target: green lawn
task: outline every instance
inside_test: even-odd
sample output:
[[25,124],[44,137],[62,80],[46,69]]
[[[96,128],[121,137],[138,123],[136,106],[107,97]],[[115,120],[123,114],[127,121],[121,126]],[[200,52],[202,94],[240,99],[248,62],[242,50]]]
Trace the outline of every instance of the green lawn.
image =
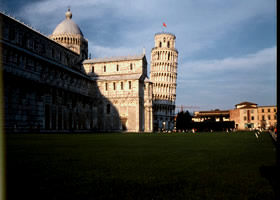
[[262,133],[257,140],[253,132],[236,132],[234,133],[194,133],[158,134],[64,134],[16,134],[6,135],[7,155],[7,195],[8,199],[274,199],[275,195],[272,187],[266,177],[261,175],[261,169],[275,165],[275,147],[268,133]]

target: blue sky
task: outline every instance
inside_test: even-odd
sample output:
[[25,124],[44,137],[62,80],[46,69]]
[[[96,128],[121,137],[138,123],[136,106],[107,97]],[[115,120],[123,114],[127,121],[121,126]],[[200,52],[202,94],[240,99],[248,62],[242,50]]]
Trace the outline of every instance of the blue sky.
[[154,45],[154,34],[163,30],[162,25],[164,21],[167,25],[164,31],[176,34],[176,47],[179,52],[178,65],[177,94],[176,104],[181,105],[201,107],[197,110],[226,109],[233,109],[235,104],[245,101],[250,101],[262,105],[276,105],[276,0],[160,0],[144,0],[140,1],[124,0],[67,0],[31,0],[21,1],[11,0],[0,4],[0,8],[34,27],[47,35],[51,34],[57,24],[64,20],[68,5],[73,13],[73,19],[80,27],[84,35],[89,40],[89,51],[93,57],[105,57],[141,54],[145,47],[149,67],[151,50]]

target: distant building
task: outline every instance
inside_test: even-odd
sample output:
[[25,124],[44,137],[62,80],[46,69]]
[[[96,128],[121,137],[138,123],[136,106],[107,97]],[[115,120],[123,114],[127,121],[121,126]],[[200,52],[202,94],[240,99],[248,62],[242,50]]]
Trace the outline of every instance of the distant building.
[[277,107],[275,106],[259,106],[255,103],[249,102],[242,102],[240,103],[235,105],[235,109],[234,110],[230,110],[230,120],[231,120],[235,121],[235,125],[236,129],[242,130],[249,129],[267,129],[271,127],[276,126],[277,122],[276,111],[277,113]]
[[219,122],[225,121],[229,121],[229,118],[230,114],[229,110],[220,110],[216,109],[218,110],[203,111],[199,111],[195,112],[194,113],[193,121],[196,122],[212,121]]
[[273,127],[277,125],[277,116],[276,118],[277,107],[275,106],[259,106],[255,103],[249,102],[243,102],[236,105],[234,110],[230,110],[230,120],[231,120],[235,121],[235,125],[236,129],[242,130],[251,129],[267,129],[271,127]]
[[257,104],[249,102],[242,102],[240,103],[235,105],[235,109],[230,111],[231,112],[230,119],[230,120],[235,121],[235,128],[238,129],[245,129],[256,128],[258,127],[257,110],[258,112]]
[[193,121],[196,122],[214,121],[218,122],[225,121],[234,121],[236,130],[260,129],[268,129],[277,125],[277,106],[258,106],[258,104],[250,102],[242,102],[235,105],[235,109],[229,110],[220,110],[202,111],[198,111],[194,113]]

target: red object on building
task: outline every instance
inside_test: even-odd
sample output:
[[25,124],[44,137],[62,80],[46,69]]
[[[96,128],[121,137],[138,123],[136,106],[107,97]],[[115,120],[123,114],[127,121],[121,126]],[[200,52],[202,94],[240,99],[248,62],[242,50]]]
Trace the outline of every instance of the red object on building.
[[164,22],[163,25],[164,27],[168,27],[167,26]]

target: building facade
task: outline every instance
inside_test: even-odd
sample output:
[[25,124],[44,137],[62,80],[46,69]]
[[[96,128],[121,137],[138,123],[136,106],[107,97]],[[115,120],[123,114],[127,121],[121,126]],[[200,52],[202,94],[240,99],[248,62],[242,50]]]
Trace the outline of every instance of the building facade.
[[263,129],[267,129],[272,126],[276,126],[277,124],[277,107],[275,106],[258,106],[258,116],[257,114],[258,122],[258,127]]
[[[96,81],[99,90],[101,94],[99,98],[102,101],[108,106],[105,115],[110,113],[110,104],[114,105],[117,116],[112,121],[104,120],[108,121],[107,128],[114,127],[114,129],[118,128],[123,131],[135,132],[142,131],[152,132],[152,128],[152,106],[151,102],[148,101],[152,99],[152,87],[147,78],[147,62],[144,54],[137,56],[132,56],[108,58],[90,59],[83,62],[84,69],[87,75]],[[119,119],[119,123],[115,123],[118,121]]]
[[5,127],[7,131],[17,132],[30,131],[50,131],[54,130],[58,131],[67,130],[83,130],[93,128],[92,121],[94,114],[93,106],[97,92],[93,81],[81,71],[82,66],[79,64],[80,58],[79,54],[59,44],[23,23],[3,13],[0,13],[1,29],[0,42],[1,48],[1,63],[3,71],[4,101],[5,110],[4,114],[5,120]]
[[221,110],[215,109],[217,110],[205,111],[200,111],[194,112],[194,115],[192,119],[195,122],[200,122],[209,121],[218,122],[229,121],[230,111],[228,110]]
[[5,117],[5,128],[7,132],[29,132],[35,131],[44,132],[86,131],[116,131],[139,132],[143,131],[150,132],[154,131],[153,116],[153,84],[147,76],[147,64],[145,53],[135,56],[124,56],[120,57],[88,59],[88,41],[84,36],[78,25],[72,19],[72,14],[69,8],[62,22],[58,24],[51,35],[46,36],[20,21],[4,13],[0,13],[1,30],[0,41],[0,52],[3,69],[3,76]]
[[[257,111],[257,104],[249,102],[243,102],[235,105],[235,110],[231,111],[237,113],[239,113],[234,116],[231,116],[231,120],[236,121],[235,124],[235,128],[238,129],[248,129],[257,128],[258,126]],[[239,118],[237,121],[236,118]]]
[[161,33],[155,34],[154,40],[155,42],[155,46],[151,52],[151,63],[150,76],[153,83],[154,122],[154,130],[172,130],[174,127],[174,122],[176,94],[177,67],[178,65],[178,52],[175,46],[176,35],[169,33]]
[[231,110],[230,111],[230,121],[235,121],[235,128],[239,130],[256,129],[266,129],[266,130],[272,127],[276,127],[277,123],[277,107],[275,106],[258,106],[258,104],[250,102],[242,102],[240,103],[235,105],[235,109]]

